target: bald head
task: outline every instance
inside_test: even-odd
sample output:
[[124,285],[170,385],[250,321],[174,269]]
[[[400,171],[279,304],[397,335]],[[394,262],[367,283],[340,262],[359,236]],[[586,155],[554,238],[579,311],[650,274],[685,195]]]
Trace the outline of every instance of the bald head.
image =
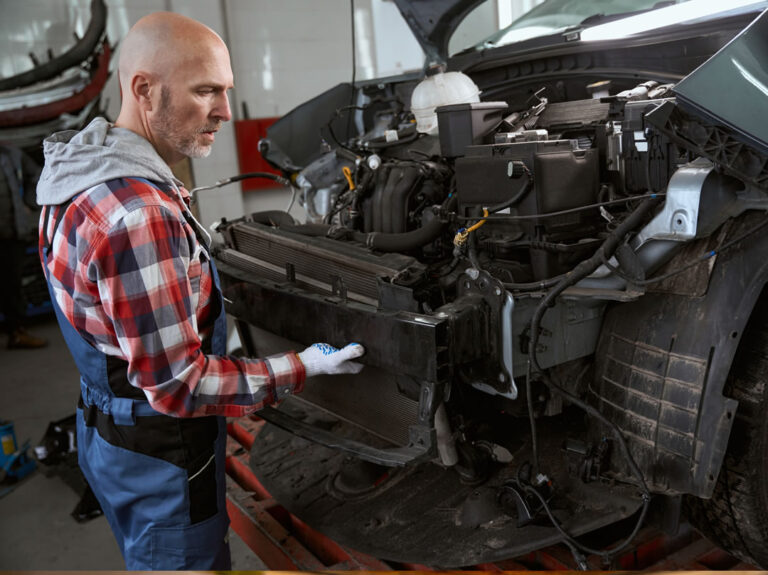
[[185,16],[169,12],[156,12],[141,18],[130,30],[121,43],[118,67],[121,88],[124,92],[134,73],[143,72],[167,79],[181,66],[192,64],[201,51],[212,49],[226,50],[225,42],[212,30],[203,24]]
[[143,17],[133,26],[121,43],[118,71],[122,98],[121,111],[115,125],[127,128],[141,135],[151,142],[163,159],[170,164],[186,157],[206,156],[220,125],[231,118],[227,92],[234,85],[227,47],[215,32],[201,23],[181,15],[167,12],[158,12]]

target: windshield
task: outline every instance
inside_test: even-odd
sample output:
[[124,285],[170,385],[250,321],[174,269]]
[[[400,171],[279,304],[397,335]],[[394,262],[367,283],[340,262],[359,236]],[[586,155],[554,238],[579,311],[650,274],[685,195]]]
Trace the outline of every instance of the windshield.
[[577,25],[593,25],[606,22],[616,18],[628,16],[654,8],[672,5],[675,1],[643,0],[545,0],[476,46],[485,48],[519,42],[530,38],[552,34]]
[[767,3],[759,0],[731,0],[727,2],[718,2],[711,0],[544,0],[522,14],[518,11],[507,26],[501,16],[496,19],[500,29],[473,45],[472,49],[487,49],[563,32],[569,29],[580,29],[582,40],[602,40],[623,37],[661,27],[685,22],[692,23],[696,21],[762,9]]

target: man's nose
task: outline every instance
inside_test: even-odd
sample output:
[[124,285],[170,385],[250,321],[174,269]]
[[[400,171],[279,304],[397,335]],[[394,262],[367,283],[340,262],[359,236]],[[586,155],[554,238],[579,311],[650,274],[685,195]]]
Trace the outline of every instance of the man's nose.
[[228,94],[226,92],[221,94],[219,98],[217,99],[216,106],[212,112],[212,115],[217,119],[224,122],[230,121],[232,116],[230,107]]

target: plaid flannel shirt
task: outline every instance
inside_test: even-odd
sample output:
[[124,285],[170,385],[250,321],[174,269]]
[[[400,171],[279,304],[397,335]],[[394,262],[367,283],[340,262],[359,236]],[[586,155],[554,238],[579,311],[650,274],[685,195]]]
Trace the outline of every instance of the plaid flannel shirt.
[[[76,197],[68,208],[52,241],[52,254],[48,267],[54,298],[68,320],[88,343],[104,353],[127,361],[128,381],[144,392],[153,408],[165,414],[183,416],[214,415],[243,416],[288,394],[301,392],[305,376],[304,366],[294,352],[260,359],[207,355],[201,349],[202,341],[213,332],[212,302],[215,288],[206,250],[199,242],[192,224],[184,215],[189,194],[182,188],[181,199],[176,191],[141,179],[116,179],[94,187]],[[46,230],[41,219],[40,239],[50,239],[57,213],[63,206],[53,206]]]

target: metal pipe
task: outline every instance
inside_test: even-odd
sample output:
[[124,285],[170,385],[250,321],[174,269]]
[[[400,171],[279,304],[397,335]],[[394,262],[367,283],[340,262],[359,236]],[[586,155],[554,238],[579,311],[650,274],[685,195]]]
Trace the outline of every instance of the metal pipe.
[[458,461],[458,454],[455,446],[455,442],[445,407],[444,403],[440,403],[435,413],[434,422],[436,433],[437,448],[439,457],[442,464],[449,467],[455,465]]

